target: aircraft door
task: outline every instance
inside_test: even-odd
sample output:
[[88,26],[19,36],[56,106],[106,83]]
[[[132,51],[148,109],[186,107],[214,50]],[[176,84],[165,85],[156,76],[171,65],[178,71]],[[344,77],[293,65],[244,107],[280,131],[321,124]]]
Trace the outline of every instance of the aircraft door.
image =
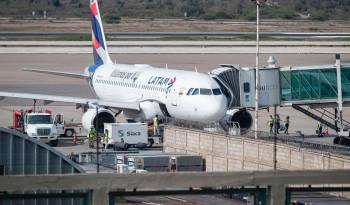
[[172,88],[167,95],[168,101],[171,106],[176,107],[178,106],[178,89],[174,88]]
[[57,113],[54,117],[54,123],[56,127],[58,135],[59,134],[64,134],[64,115],[60,113],[58,115]]

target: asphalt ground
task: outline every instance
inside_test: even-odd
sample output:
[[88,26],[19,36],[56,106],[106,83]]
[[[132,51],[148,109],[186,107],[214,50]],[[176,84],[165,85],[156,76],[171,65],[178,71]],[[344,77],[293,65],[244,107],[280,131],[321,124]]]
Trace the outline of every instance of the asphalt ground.
[[[93,97],[93,94],[84,80],[72,79],[64,77],[41,74],[30,73],[21,71],[23,67],[59,70],[74,72],[82,72],[87,65],[92,63],[92,56],[89,54],[0,54],[0,91],[26,92],[83,97]],[[114,54],[111,58],[119,63],[145,63],[157,66],[164,66],[167,64],[169,68],[192,70],[196,67],[199,72],[207,72],[223,63],[240,64],[243,66],[254,66],[255,58],[254,54],[118,54]],[[279,65],[307,65],[334,64],[334,54],[280,54],[276,56]],[[294,133],[299,130],[306,134],[313,134],[317,123],[301,113],[291,108],[287,107],[277,109],[283,120],[288,114],[291,119],[290,132]],[[12,110],[22,108],[25,106],[31,106],[33,102],[26,100],[17,100],[7,99],[0,102],[0,126],[7,126],[11,124]],[[76,110],[74,106],[58,103],[46,107],[56,112],[63,112],[68,120],[80,122],[82,114],[81,110]],[[260,117],[259,124],[259,130],[267,130],[267,117],[273,113],[263,110],[259,112]],[[69,146],[69,140],[66,145],[61,144],[62,152],[67,154],[79,147],[84,151],[86,145]],[[345,107],[344,116],[345,119],[350,119],[350,114],[349,109]],[[343,62],[350,62],[350,55],[342,55]],[[261,61],[263,65],[267,61],[268,55],[261,55]],[[331,204],[336,204],[333,200]],[[152,199],[150,202],[155,203]]]

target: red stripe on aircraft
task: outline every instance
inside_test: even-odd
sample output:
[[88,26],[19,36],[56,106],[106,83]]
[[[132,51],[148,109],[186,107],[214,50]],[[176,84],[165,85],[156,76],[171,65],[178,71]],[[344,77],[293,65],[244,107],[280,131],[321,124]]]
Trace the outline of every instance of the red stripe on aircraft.
[[96,50],[97,49],[101,46],[100,45],[98,41],[97,41],[95,37],[92,38],[93,46]]
[[98,14],[97,5],[96,7],[96,2],[94,2],[90,7],[92,15],[95,16],[99,15]]

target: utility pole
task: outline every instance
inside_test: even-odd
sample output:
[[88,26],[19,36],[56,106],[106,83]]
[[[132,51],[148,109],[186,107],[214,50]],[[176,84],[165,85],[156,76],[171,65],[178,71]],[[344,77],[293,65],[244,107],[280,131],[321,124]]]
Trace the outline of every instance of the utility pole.
[[35,98],[33,101],[33,111],[35,114],[36,110],[36,106],[37,100]]
[[98,173],[100,172],[99,161],[99,133],[98,118],[98,105],[96,105],[96,120],[95,124],[96,123],[95,127],[96,131],[96,172]]
[[277,124],[276,118],[277,116],[277,106],[275,103],[274,108],[274,113],[273,126],[274,130],[273,135],[274,133],[274,138],[273,155],[273,170],[276,171],[277,169],[277,133],[278,127],[276,126]]
[[251,0],[256,2],[256,18],[257,16],[256,23],[256,63],[255,82],[255,139],[259,138],[258,137],[258,118],[259,100],[259,33],[260,15],[260,8],[261,4],[266,0]]

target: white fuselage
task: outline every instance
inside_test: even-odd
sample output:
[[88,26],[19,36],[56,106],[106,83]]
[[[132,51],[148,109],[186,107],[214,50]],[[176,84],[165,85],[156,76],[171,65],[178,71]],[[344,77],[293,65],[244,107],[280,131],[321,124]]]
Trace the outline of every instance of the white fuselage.
[[201,73],[179,70],[175,70],[163,68],[155,68],[148,65],[131,65],[121,64],[105,65],[105,64],[96,69],[92,79],[93,87],[98,97],[103,100],[121,102],[140,102],[141,113],[123,111],[127,118],[132,118],[138,120],[149,120],[157,114],[160,116],[165,116],[169,115],[174,118],[204,122],[213,122],[222,119],[226,112],[227,102],[226,97],[222,93],[217,82],[208,75]]

